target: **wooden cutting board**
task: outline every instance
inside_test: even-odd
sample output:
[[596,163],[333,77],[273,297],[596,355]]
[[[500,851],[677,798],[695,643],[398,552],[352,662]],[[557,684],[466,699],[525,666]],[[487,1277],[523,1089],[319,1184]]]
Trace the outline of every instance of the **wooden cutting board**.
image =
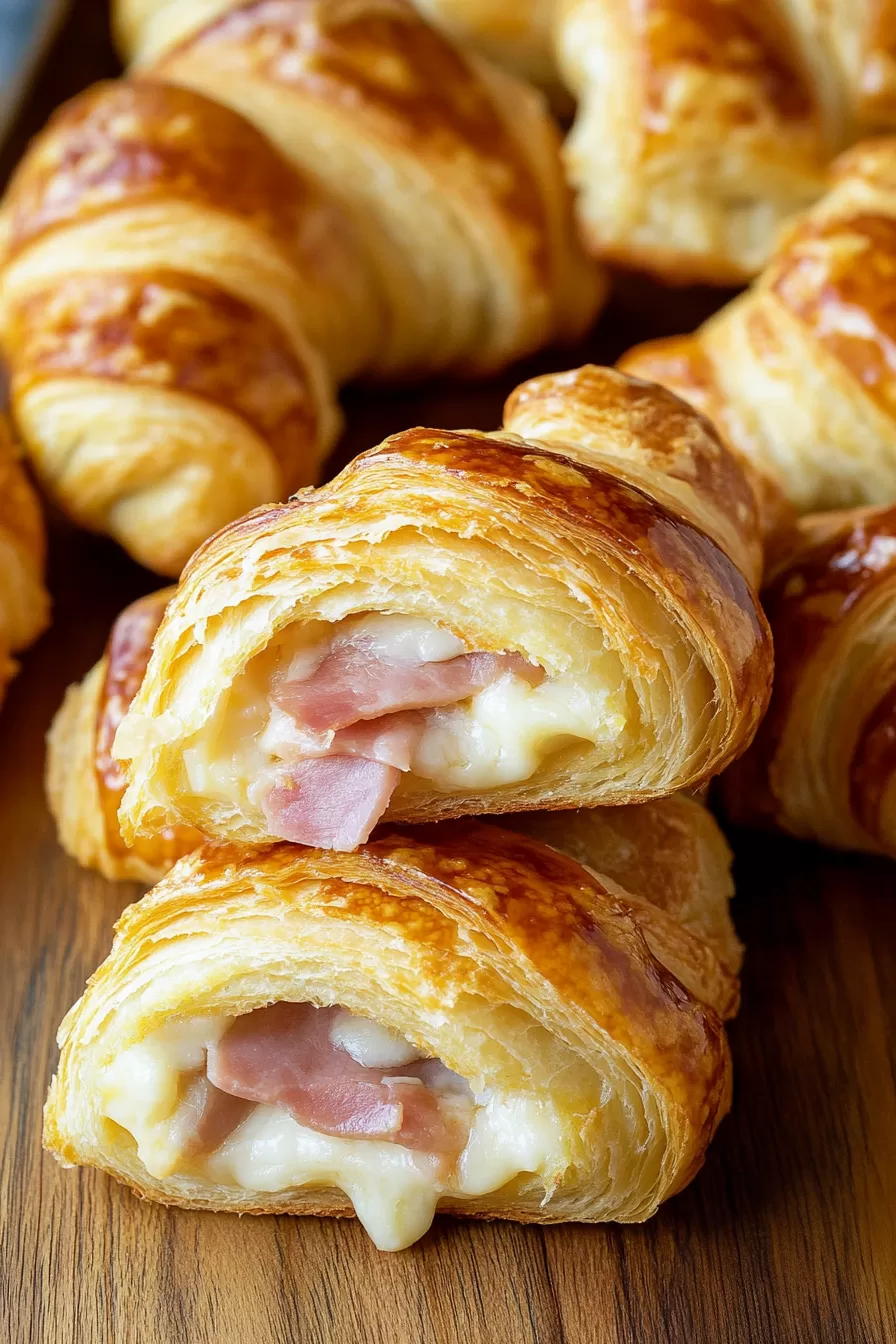
[[[156,584],[110,544],[56,525],[52,545],[53,628],[27,659],[0,718],[0,1338],[14,1344],[709,1344],[892,1344],[896,1339],[896,867],[755,836],[734,837],[739,856],[736,921],[748,949],[741,1014],[731,1030],[736,1070],[735,1102],[695,1183],[643,1227],[525,1228],[439,1220],[423,1243],[399,1255],[380,1255],[354,1222],[196,1215],[145,1205],[97,1173],[64,1171],[40,1151],[40,1108],[55,1059],[55,1026],[109,946],[114,918],[139,892],[82,872],[58,850],[42,791],[43,737],[67,683],[83,675],[101,651],[110,622],[122,605]],[[345,401],[350,429],[336,462],[413,423],[493,428],[516,373],[486,387],[430,389],[386,396],[352,392]],[[114,68],[101,0],[77,5],[41,78],[15,142],[0,158],[6,168],[57,100]],[[607,362],[637,337],[690,324],[706,304],[705,296],[652,297],[639,289],[605,316],[587,351],[543,357],[534,367],[561,367],[591,357]]]

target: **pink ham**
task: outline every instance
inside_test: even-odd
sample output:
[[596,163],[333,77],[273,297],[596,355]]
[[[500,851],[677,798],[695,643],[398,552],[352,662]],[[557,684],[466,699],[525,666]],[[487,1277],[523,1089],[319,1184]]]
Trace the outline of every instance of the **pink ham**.
[[[406,771],[410,769],[412,755],[425,729],[424,715],[418,711],[404,711],[357,723],[335,731],[309,732],[303,730],[300,739],[300,760],[332,755],[359,756]],[[284,758],[289,759],[289,750],[295,750],[296,739],[292,738],[285,745]]]
[[173,1121],[172,1137],[186,1157],[205,1157],[219,1147],[249,1114],[253,1108],[251,1102],[216,1088],[205,1075],[196,1074],[187,1085]]
[[278,773],[276,781],[262,799],[262,808],[271,833],[290,842],[349,852],[366,840],[386,808],[402,771],[393,765],[359,756],[320,756],[286,765]]
[[208,1054],[208,1077],[216,1088],[245,1100],[278,1106],[288,1111],[299,1123],[331,1136],[384,1140],[443,1157],[457,1157],[466,1141],[471,1115],[469,1095],[461,1080],[449,1074],[458,1086],[453,1092],[437,1091],[425,1085],[423,1076],[433,1077],[433,1061],[422,1060],[392,1070],[366,1068],[330,1041],[330,1028],[338,1009],[318,1009],[311,1005],[281,1002],[240,1017]]
[[412,757],[426,726],[421,710],[456,704],[510,672],[537,686],[545,674],[518,654],[470,653],[442,661],[385,660],[371,639],[362,637],[335,644],[304,678],[279,678],[272,691],[273,701],[292,719],[298,731],[285,745],[285,763],[261,803],[271,834],[293,842],[349,851],[365,841],[387,808],[401,772],[411,769]]
[[274,699],[301,727],[314,731],[337,729],[399,711],[453,705],[490,685],[507,671],[539,682],[545,674],[517,654],[470,653],[440,662],[388,662],[376,653],[369,641],[338,643],[305,679],[281,680],[274,690]]

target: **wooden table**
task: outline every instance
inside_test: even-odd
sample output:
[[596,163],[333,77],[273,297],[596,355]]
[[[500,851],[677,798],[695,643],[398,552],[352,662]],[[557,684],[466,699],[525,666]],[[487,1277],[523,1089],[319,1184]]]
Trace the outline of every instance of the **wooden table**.
[[[195,1215],[142,1204],[96,1172],[64,1172],[40,1150],[40,1109],[55,1057],[54,1028],[108,948],[114,918],[139,892],[79,871],[58,849],[42,793],[43,737],[63,692],[100,654],[110,621],[125,602],[155,584],[110,544],[56,524],[52,544],[53,628],[27,658],[0,720],[0,1218],[0,1339],[18,1344],[596,1344],[892,1344],[896,1339],[896,867],[753,836],[735,837],[739,853],[737,924],[748,948],[741,1015],[731,1030],[736,1068],[735,1105],[694,1184],[644,1227],[526,1228],[441,1221],[419,1246],[398,1255],[380,1255],[353,1222]],[[412,423],[494,427],[515,373],[488,387],[346,397],[350,428],[339,460]],[[56,100],[114,67],[99,2],[78,6],[46,69],[4,167]],[[587,352],[543,358],[542,367],[613,356],[644,330],[642,294],[606,315]],[[665,326],[686,325],[706,300],[688,295],[665,307]]]

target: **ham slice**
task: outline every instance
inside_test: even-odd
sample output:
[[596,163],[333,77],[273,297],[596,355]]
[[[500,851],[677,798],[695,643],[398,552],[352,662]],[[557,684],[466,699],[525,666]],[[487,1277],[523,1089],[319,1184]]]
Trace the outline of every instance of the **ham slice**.
[[516,653],[467,653],[438,661],[409,656],[399,643],[391,648],[364,632],[336,641],[320,656],[298,660],[302,675],[280,675],[272,689],[272,701],[289,731],[280,735],[283,747],[270,743],[284,763],[260,802],[271,834],[293,842],[348,851],[365,842],[387,807],[402,771],[408,771],[426,724],[422,710],[456,704],[491,684],[509,672],[537,685],[545,673]]
[[317,1009],[313,1005],[281,1002],[240,1017],[208,1053],[207,1075],[216,1088],[247,1101],[278,1106],[289,1112],[299,1123],[331,1136],[385,1140],[454,1161],[465,1145],[472,1113],[469,1091],[462,1080],[442,1069],[454,1086],[435,1090],[423,1081],[438,1076],[437,1061],[421,1060],[390,1070],[365,1067],[331,1042],[330,1029],[339,1009]]
[[348,852],[366,841],[388,804],[402,772],[396,766],[359,756],[344,755],[319,757],[288,764],[278,772],[276,780],[260,802],[271,833],[291,842]]
[[362,639],[335,645],[305,679],[283,679],[274,687],[274,700],[303,728],[314,732],[338,729],[400,711],[452,705],[487,687],[506,672],[540,680],[544,673],[517,654],[470,653],[439,662],[388,661],[369,642]]
[[335,731],[312,732],[301,730],[291,736],[283,754],[285,759],[298,747],[299,759],[308,759],[330,755],[360,756],[406,771],[410,769],[412,755],[425,729],[424,715],[417,710],[385,715],[376,719],[357,723]]
[[189,1080],[173,1121],[172,1140],[179,1145],[184,1155],[190,1157],[207,1156],[220,1146],[248,1115],[253,1109],[252,1103],[242,1098],[218,1089],[202,1074],[196,1074]]

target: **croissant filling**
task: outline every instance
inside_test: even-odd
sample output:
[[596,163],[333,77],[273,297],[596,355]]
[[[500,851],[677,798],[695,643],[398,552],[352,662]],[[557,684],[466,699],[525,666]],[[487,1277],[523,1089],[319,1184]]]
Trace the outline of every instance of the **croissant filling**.
[[131,1134],[146,1172],[160,1180],[179,1175],[252,1191],[273,1192],[308,1186],[339,1188],[349,1197],[362,1224],[380,1249],[400,1249],[418,1239],[429,1227],[440,1197],[473,1198],[496,1190],[523,1172],[538,1173],[557,1161],[559,1127],[548,1104],[520,1096],[474,1095],[466,1080],[385,1027],[340,1008],[281,1002],[239,1017],[201,1017],[167,1024],[121,1054],[104,1070],[100,1085],[104,1114]]
[[290,628],[275,647],[255,659],[235,685],[214,729],[184,752],[189,784],[198,794],[240,806],[246,802],[262,814],[269,833],[294,842],[350,850],[367,839],[406,774],[445,792],[486,790],[530,779],[546,756],[577,740],[612,749],[627,726],[623,693],[603,684],[588,685],[571,676],[552,676],[517,653],[470,652],[458,637],[423,618],[369,613],[330,624],[318,620]]

